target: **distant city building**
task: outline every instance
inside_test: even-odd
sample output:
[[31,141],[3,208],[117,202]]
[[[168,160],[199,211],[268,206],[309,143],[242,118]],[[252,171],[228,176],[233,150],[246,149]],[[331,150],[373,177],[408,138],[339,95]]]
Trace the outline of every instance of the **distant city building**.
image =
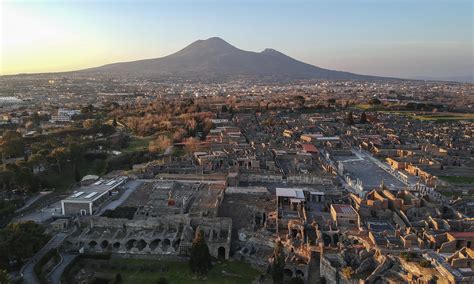
[[50,121],[56,123],[63,123],[70,122],[72,118],[72,116],[76,115],[80,113],[80,110],[71,110],[60,108],[58,111],[57,115],[52,115]]

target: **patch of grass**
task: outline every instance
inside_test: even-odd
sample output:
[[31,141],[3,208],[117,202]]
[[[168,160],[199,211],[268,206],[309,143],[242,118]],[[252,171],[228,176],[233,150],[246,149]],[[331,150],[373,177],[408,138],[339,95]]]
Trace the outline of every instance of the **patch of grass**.
[[461,193],[453,191],[439,190],[441,191],[438,191],[440,194],[448,198],[454,198],[454,199],[462,195],[461,194]]
[[384,105],[380,105],[366,104],[358,104],[354,105],[354,108],[365,111],[378,111],[385,110],[385,109]]
[[446,181],[450,183],[457,184],[474,184],[474,177],[462,176],[438,176],[440,180]]
[[447,121],[468,120],[474,120],[474,114],[472,113],[445,113],[441,112],[441,113],[428,114],[418,115],[412,115],[412,119],[417,119],[423,121],[440,121],[438,122]]
[[138,151],[148,150],[149,142],[156,138],[153,134],[152,136],[142,137],[133,136],[130,141],[128,147],[121,150],[123,153],[140,152]]
[[207,279],[199,279],[191,272],[187,262],[173,261],[166,261],[158,260],[154,261],[137,259],[112,259],[109,265],[115,269],[107,268],[102,272],[113,273],[120,273],[124,283],[131,283],[135,284],[144,283],[156,283],[162,277],[166,278],[169,282],[174,284],[201,283],[229,284],[240,283],[251,283],[261,273],[254,269],[247,263],[236,261],[222,261],[215,264],[207,276]]

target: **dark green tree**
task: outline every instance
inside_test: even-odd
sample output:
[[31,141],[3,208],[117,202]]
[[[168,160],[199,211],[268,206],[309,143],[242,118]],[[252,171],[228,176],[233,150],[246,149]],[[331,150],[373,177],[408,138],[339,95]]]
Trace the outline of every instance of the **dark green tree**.
[[367,123],[367,116],[365,112],[364,111],[361,115],[360,119],[360,123],[363,124]]
[[369,104],[372,105],[380,105],[381,103],[381,101],[380,100],[376,98],[373,98],[369,100]]
[[295,278],[291,278],[291,281],[290,279],[289,284],[304,284],[304,280],[302,278],[298,277],[293,277]]
[[122,276],[119,272],[116,276],[115,281],[116,284],[119,284],[123,282]]
[[169,283],[168,279],[167,279],[164,277],[160,277],[157,282],[157,284],[167,284]]
[[2,158],[19,157],[23,156],[24,155],[24,151],[25,143],[23,138],[20,133],[19,133],[15,131],[6,131],[3,136],[0,142],[1,142]]
[[285,261],[283,253],[283,247],[282,242],[278,241],[275,247],[273,256],[273,260],[271,266],[271,270],[270,272],[274,283],[283,283]]
[[49,237],[45,232],[42,226],[33,222],[23,222],[19,223],[14,223],[10,224],[5,228],[0,230],[0,266],[5,267],[11,261],[15,260],[21,262],[27,258],[31,257],[35,253],[46,243]]
[[295,96],[294,100],[296,104],[297,104],[299,108],[303,108],[305,104],[305,99],[302,95],[299,95]]
[[75,166],[74,169],[75,180],[76,182],[80,182],[81,181],[81,177],[82,178],[77,166]]
[[0,269],[0,284],[7,284],[11,283],[9,273],[7,271],[2,269],[1,271]]
[[354,123],[354,119],[352,111],[351,111],[347,113],[346,118],[346,123],[349,125],[353,125]]
[[328,104],[328,106],[335,105],[336,101],[336,100],[332,98],[327,100]]
[[192,243],[192,247],[191,248],[189,264],[192,272],[201,275],[206,275],[209,270],[210,270],[211,266],[211,258],[208,247],[205,241],[204,234],[200,229],[196,234],[196,235]]

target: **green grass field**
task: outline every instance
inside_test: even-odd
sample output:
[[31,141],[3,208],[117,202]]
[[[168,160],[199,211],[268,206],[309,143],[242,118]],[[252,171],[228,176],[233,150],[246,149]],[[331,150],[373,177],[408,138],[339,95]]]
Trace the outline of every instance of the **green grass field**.
[[127,153],[136,152],[141,151],[148,150],[149,144],[150,142],[160,136],[164,135],[169,137],[170,136],[170,132],[166,131],[162,131],[149,136],[143,137],[136,136],[132,136],[128,147],[121,150],[122,152]]
[[133,136],[130,141],[128,147],[121,150],[122,152],[127,153],[136,152],[140,151],[147,150],[149,145],[149,142],[156,138],[156,136],[152,136],[142,137]]
[[380,105],[364,104],[358,104],[354,105],[354,108],[365,111],[378,111],[385,110],[385,106],[384,105]]
[[229,284],[250,283],[261,273],[254,269],[247,263],[236,261],[225,261],[217,262],[208,274],[206,279],[198,279],[190,270],[187,262],[173,261],[146,260],[136,259],[112,259],[110,262],[110,268],[101,269],[100,272],[113,273],[120,273],[122,277],[123,283],[144,284],[155,283],[162,277],[166,278],[169,282],[174,284],[201,283]]
[[423,121],[446,121],[467,120],[474,120],[474,113],[432,113],[434,114],[413,115],[412,114],[412,118],[417,119]]
[[474,184],[474,177],[460,176],[439,176],[440,179],[451,183],[458,184]]

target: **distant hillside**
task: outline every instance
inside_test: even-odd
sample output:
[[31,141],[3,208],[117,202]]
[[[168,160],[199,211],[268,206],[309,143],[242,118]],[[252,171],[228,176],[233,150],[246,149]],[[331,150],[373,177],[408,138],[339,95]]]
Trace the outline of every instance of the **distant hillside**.
[[110,64],[99,67],[76,71],[83,73],[98,73],[112,75],[130,75],[161,78],[162,77],[203,78],[269,77],[288,79],[342,79],[347,80],[358,79],[362,80],[387,79],[386,78],[362,75],[346,72],[323,69],[294,59],[282,53],[272,49],[266,49],[260,53],[241,50],[231,45],[220,38],[214,37],[206,40],[199,40],[173,54],[160,58]]

